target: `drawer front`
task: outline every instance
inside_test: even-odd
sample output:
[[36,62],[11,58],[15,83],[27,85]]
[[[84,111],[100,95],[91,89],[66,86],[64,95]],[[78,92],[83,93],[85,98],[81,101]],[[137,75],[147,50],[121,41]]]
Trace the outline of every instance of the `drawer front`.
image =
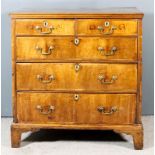
[[80,123],[95,124],[133,124],[135,119],[136,98],[136,95],[130,94],[132,95],[126,94],[89,94],[85,95],[81,94],[79,96],[79,100],[75,103],[76,114],[75,118],[77,123],[82,124]]
[[59,123],[72,122],[73,120],[73,96],[72,94],[68,94],[50,93],[18,93],[17,96],[17,105],[18,103],[17,110],[17,115],[19,122],[26,122],[45,123],[51,123],[55,122]]
[[62,19],[53,19],[49,20],[43,19],[23,19],[21,20],[16,20],[16,35],[74,35],[74,20]]
[[82,20],[78,20],[78,29],[77,31],[78,35],[99,35],[106,36],[111,35],[113,36],[118,35],[122,36],[129,35],[137,35],[137,21],[135,20],[117,20],[97,19],[85,19],[87,20],[80,19]]
[[135,64],[119,64],[85,63],[76,64],[72,63],[22,63],[18,63],[16,69],[17,90],[75,90],[108,91],[136,91],[137,87],[137,65]]
[[89,37],[87,38],[83,37],[79,37],[79,44],[75,46],[74,42],[75,38],[71,37],[54,37],[56,38],[48,37],[18,37],[16,40],[17,60],[21,60],[19,61],[26,60],[81,60],[108,60],[136,60],[137,58],[137,39],[135,38],[120,37],[116,38],[110,38],[92,37],[94,38]]
[[60,123],[64,124],[73,122],[77,124],[129,124],[133,124],[135,119],[136,97],[136,95],[132,94],[79,94],[57,93],[17,93],[17,104],[18,102],[17,111],[18,121],[21,122],[44,123]]

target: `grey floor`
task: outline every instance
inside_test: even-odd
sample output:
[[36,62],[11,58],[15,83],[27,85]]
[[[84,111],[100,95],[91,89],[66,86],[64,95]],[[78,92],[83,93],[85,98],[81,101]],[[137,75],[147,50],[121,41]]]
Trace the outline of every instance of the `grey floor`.
[[133,142],[131,136],[123,134],[117,134],[110,131],[82,131],[60,130],[42,130],[39,132],[33,133],[29,132],[22,135],[22,142],[20,148],[10,148],[10,125],[13,119],[9,118],[2,118],[2,155],[88,155],[144,155],[153,155],[154,149],[154,139],[153,141],[154,133],[153,126],[154,120],[154,116],[143,116],[144,132],[144,149],[138,151],[133,149]]

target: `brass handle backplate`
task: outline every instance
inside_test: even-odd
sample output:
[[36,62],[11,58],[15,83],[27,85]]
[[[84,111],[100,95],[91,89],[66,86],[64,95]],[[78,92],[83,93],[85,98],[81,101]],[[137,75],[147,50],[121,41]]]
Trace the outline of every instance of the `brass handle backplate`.
[[110,115],[116,112],[117,111],[118,111],[117,107],[113,107],[108,111],[105,110],[107,109],[103,106],[99,106],[98,108],[97,106],[97,111],[105,115]]
[[[46,115],[50,114],[51,113],[55,110],[55,107],[51,105],[49,106],[47,107],[49,108],[44,108],[40,105],[37,105],[36,108],[41,114]],[[46,111],[46,109],[47,109],[47,110]]]
[[35,49],[37,49],[35,50],[41,53],[43,55],[50,55],[51,54],[53,49],[54,49],[54,46],[51,46],[49,47],[47,52],[43,51],[44,50],[40,47],[38,46],[37,45]]
[[44,76],[38,75],[37,74],[37,79],[41,82],[45,84],[50,83],[54,80],[55,80],[55,77],[53,75],[49,75],[48,78],[48,80],[46,80],[42,77]]
[[104,55],[106,56],[110,56],[114,55],[117,50],[117,47],[115,46],[112,47],[110,51],[104,52],[104,48],[100,46],[100,47],[97,48],[99,52],[100,52]]
[[[51,32],[55,29],[54,28],[53,26],[49,26],[48,28],[48,24],[44,24],[43,26],[35,26],[35,29],[41,34],[48,34],[53,33]],[[48,30],[47,31],[43,31],[43,27],[44,27]],[[46,23],[48,22],[43,22]]]
[[117,76],[116,75],[112,75],[111,80],[106,80],[105,75],[100,75],[99,74],[98,79],[101,83],[102,84],[111,84],[115,82],[117,80]]

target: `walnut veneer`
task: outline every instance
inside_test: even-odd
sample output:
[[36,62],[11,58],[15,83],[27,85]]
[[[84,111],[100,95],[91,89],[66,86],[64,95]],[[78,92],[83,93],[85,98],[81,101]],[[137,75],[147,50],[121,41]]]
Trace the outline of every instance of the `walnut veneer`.
[[44,128],[63,129],[84,129],[113,130],[117,132],[129,134],[133,136],[135,149],[142,149],[143,145],[143,131],[141,119],[142,91],[142,20],[143,14],[138,11],[134,8],[119,8],[110,10],[106,9],[98,12],[62,13],[12,13],[12,75],[13,121],[11,128],[12,147],[19,147],[22,133],[28,131],[33,131]]

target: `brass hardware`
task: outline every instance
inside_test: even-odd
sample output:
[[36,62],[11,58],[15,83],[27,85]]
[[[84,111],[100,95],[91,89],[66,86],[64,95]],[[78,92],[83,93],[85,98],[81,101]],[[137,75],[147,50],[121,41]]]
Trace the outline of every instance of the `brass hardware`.
[[75,38],[74,41],[74,43],[76,46],[79,45],[80,41],[78,38]]
[[46,21],[43,22],[44,27],[47,27],[48,26],[48,22]]
[[78,101],[80,97],[79,96],[78,94],[74,94],[74,100],[77,101]]
[[51,54],[53,49],[54,49],[54,46],[51,46],[49,47],[47,52],[43,51],[43,49],[41,47],[37,46],[36,47],[37,52],[38,51],[43,55],[50,55]]
[[[54,27],[52,26],[49,27],[45,26],[46,24],[44,24],[44,27],[47,27],[48,31],[43,31],[43,28],[41,26],[37,26],[34,28],[42,34],[48,34],[52,33],[52,32],[54,29]],[[47,25],[48,25],[49,24],[47,24]]]
[[100,46],[96,49],[99,49],[97,50],[101,52],[104,51],[104,48]]
[[116,31],[117,27],[115,26],[111,26],[110,31],[108,32],[103,33],[103,35],[109,35],[113,33],[115,29]]
[[48,76],[48,80],[44,80],[43,76],[39,75],[37,75],[37,79],[41,82],[45,84],[50,83],[54,80],[55,80],[55,77],[52,75]]
[[101,26],[99,26],[96,28],[100,31],[103,31],[105,29]]
[[36,108],[40,113],[44,115],[48,115],[49,114],[55,110],[55,107],[51,105],[48,107],[47,111],[45,111],[43,107],[41,105],[37,105]]
[[112,75],[111,80],[109,81],[106,80],[104,75],[99,75],[98,78],[99,81],[100,79],[101,84],[110,84],[114,83],[117,79],[117,76],[116,75]]
[[[110,30],[108,31],[110,32],[105,32],[102,34],[105,35],[109,35],[113,33],[115,29],[116,31],[117,27],[115,26],[111,26]],[[104,32],[104,28],[103,26],[98,26],[97,29],[102,32],[103,30]],[[104,26],[107,27],[109,26]]]
[[80,64],[75,64],[75,68],[74,66],[76,72],[78,72],[80,69]]
[[108,111],[106,113],[106,108],[102,106],[98,106],[100,107],[97,107],[98,112],[99,112],[106,115],[110,115],[116,112],[117,111],[118,111],[117,107],[113,107]]
[[110,26],[110,22],[108,21],[105,22],[105,27],[109,27]]
[[102,54],[106,56],[110,56],[114,55],[117,50],[117,47],[113,46],[110,51],[107,52],[103,52],[104,50],[104,48],[102,47],[98,47],[98,51],[100,51],[102,53],[104,53]]

